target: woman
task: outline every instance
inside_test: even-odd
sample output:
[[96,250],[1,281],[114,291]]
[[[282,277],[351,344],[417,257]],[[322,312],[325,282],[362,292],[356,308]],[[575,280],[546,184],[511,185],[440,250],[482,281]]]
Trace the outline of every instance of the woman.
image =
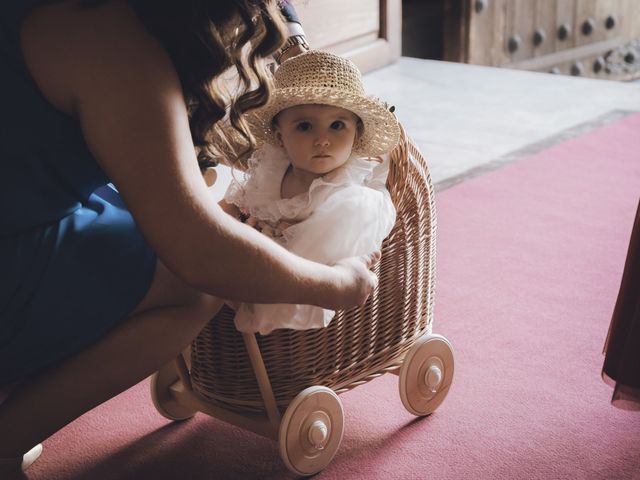
[[[23,478],[20,468],[24,452],[85,412],[145,378],[179,353],[196,335],[221,306],[222,298],[248,302],[313,304],[333,310],[363,303],[378,281],[369,269],[379,255],[348,259],[329,267],[294,256],[257,232],[226,215],[212,200],[198,167],[197,150],[201,161],[220,160],[231,151],[217,124],[228,110],[235,139],[253,147],[242,114],[267,102],[268,86],[260,59],[277,51],[284,41],[284,26],[274,2],[251,0],[206,1],[164,0],[34,2],[11,0],[0,6],[2,35],[2,135],[0,163],[0,264],[0,385],[21,382],[0,407],[0,477]],[[226,101],[212,80],[229,68],[237,68],[243,84],[235,100]],[[117,187],[128,210],[115,207],[91,192],[110,181]],[[39,453],[31,450],[24,463]]]
[[640,201],[639,201],[633,226],[620,286],[604,348],[605,358],[602,373],[603,380],[614,388],[611,403],[618,408],[639,411],[640,407]]

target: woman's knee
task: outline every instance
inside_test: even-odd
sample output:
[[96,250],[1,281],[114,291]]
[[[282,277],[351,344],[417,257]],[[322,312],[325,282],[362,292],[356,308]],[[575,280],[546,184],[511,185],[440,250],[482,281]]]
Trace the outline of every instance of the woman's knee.
[[195,290],[195,294],[192,303],[188,304],[188,308],[192,309],[194,315],[203,321],[207,322],[213,318],[223,305],[223,300]]
[[171,307],[176,308],[183,308],[191,311],[192,315],[199,317],[213,317],[220,308],[222,304],[222,300],[204,293],[192,287],[175,275],[158,259],[155,273],[150,287],[145,296],[132,313],[133,315],[154,309]]

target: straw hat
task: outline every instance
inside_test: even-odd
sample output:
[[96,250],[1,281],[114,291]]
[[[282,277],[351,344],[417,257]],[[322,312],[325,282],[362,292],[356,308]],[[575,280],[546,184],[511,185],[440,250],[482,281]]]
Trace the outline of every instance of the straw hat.
[[275,88],[269,102],[263,107],[256,110],[252,118],[253,132],[258,141],[277,145],[275,133],[272,124],[273,117],[286,108],[304,104],[322,104],[340,107],[353,112],[363,121],[364,131],[354,144],[353,149],[355,153],[366,156],[377,156],[391,151],[398,142],[399,128],[397,119],[384,103],[365,94],[360,72],[354,63],[344,58],[325,52],[311,50],[286,60],[275,72]]

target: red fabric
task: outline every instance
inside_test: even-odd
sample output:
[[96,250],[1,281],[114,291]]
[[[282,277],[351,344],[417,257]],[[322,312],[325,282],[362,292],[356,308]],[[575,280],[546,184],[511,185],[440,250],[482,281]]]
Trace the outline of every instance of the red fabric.
[[[611,407],[611,390],[600,378],[603,345],[618,291],[640,186],[640,114],[623,120],[438,194],[438,272],[435,331],[448,337],[456,351],[456,373],[450,394],[438,411],[428,418],[416,419],[403,409],[397,389],[397,377],[386,375],[341,396],[346,412],[345,435],[335,460],[317,479],[559,479],[640,479],[640,414]],[[279,460],[276,443],[202,414],[185,423],[171,424],[157,414],[150,400],[146,381],[74,422],[46,442],[44,454],[29,472],[33,479],[271,479],[292,478]]]

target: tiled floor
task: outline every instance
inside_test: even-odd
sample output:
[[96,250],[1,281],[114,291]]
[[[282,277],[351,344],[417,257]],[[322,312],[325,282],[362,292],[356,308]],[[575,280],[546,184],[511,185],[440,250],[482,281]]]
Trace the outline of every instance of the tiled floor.
[[623,115],[630,111],[640,111],[640,83],[624,83],[425,60],[403,58],[395,64],[365,76],[366,89],[397,106],[396,113],[408,132],[418,144],[430,163],[434,183],[445,186],[490,167],[520,157],[565,138],[585,131],[614,117]]
[[[396,106],[396,114],[409,134],[413,137],[430,163],[432,177],[437,188],[441,189],[559,141],[588,130],[615,117],[622,116],[631,111],[640,111],[640,83],[624,83],[426,60],[403,57],[395,64],[365,75],[365,86],[367,91]],[[219,196],[226,186],[229,178],[228,171],[221,169],[218,182],[214,188],[214,195]]]

